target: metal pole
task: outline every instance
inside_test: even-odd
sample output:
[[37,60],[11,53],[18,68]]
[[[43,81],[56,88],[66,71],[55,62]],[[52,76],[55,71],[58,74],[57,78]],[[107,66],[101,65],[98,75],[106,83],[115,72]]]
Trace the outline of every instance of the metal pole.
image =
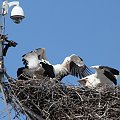
[[5,74],[4,69],[4,64],[3,51],[4,45],[4,41],[2,37],[2,31],[3,27],[2,22],[2,15],[0,15],[0,87],[3,97],[4,102],[6,107],[6,110],[8,114],[8,120],[12,120],[10,114],[7,102],[6,103],[6,98],[4,92],[4,90],[2,84],[4,76],[4,72]]
[[0,82],[2,82],[2,79],[4,75],[4,64],[3,51],[3,45],[2,32],[2,27],[3,29],[2,22],[2,15],[0,15]]

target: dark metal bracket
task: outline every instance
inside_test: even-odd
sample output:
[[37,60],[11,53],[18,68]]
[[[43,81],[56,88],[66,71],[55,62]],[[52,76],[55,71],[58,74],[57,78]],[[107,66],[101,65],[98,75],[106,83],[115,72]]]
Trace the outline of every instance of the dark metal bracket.
[[[7,52],[10,46],[11,47],[16,47],[17,43],[12,40],[8,40],[8,39],[7,35],[3,35],[2,34],[1,39],[3,42],[4,47],[3,50],[3,56],[6,56]],[[5,42],[6,42],[6,43],[5,44]]]

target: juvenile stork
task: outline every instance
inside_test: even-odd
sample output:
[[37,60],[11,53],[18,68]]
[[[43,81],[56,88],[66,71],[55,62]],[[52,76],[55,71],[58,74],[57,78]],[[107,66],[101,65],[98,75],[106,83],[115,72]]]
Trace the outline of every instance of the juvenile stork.
[[19,79],[27,80],[31,78],[35,78],[36,76],[36,74],[38,74],[42,75],[44,73],[44,69],[42,68],[41,64],[39,64],[42,59],[46,60],[45,51],[45,49],[44,48],[41,48],[37,49],[28,53],[27,53],[22,56],[22,60],[24,65],[24,67],[18,68],[17,73],[18,80]]
[[90,67],[96,70],[96,71],[95,73],[85,77],[79,80],[78,83],[79,81],[81,85],[89,87],[96,87],[100,85],[106,85],[104,84],[111,85],[117,85],[117,78],[119,77],[120,73],[117,69],[106,66],[92,66]]

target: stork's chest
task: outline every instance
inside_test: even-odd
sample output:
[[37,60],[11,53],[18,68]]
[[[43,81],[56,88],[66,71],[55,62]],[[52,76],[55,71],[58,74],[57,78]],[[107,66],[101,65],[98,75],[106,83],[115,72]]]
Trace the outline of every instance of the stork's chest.
[[64,67],[60,64],[56,64],[58,65],[54,65],[55,76],[56,75],[57,75],[60,74],[58,75],[65,74],[66,74],[67,70],[68,69]]

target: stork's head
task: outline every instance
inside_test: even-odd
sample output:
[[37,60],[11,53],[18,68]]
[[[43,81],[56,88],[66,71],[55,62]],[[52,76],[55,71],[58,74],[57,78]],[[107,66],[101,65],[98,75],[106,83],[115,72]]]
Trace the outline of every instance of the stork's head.
[[97,72],[98,75],[98,73],[101,74],[102,73],[103,75],[104,71],[102,67],[101,69],[101,65],[97,65],[89,67],[96,70],[95,71]]

